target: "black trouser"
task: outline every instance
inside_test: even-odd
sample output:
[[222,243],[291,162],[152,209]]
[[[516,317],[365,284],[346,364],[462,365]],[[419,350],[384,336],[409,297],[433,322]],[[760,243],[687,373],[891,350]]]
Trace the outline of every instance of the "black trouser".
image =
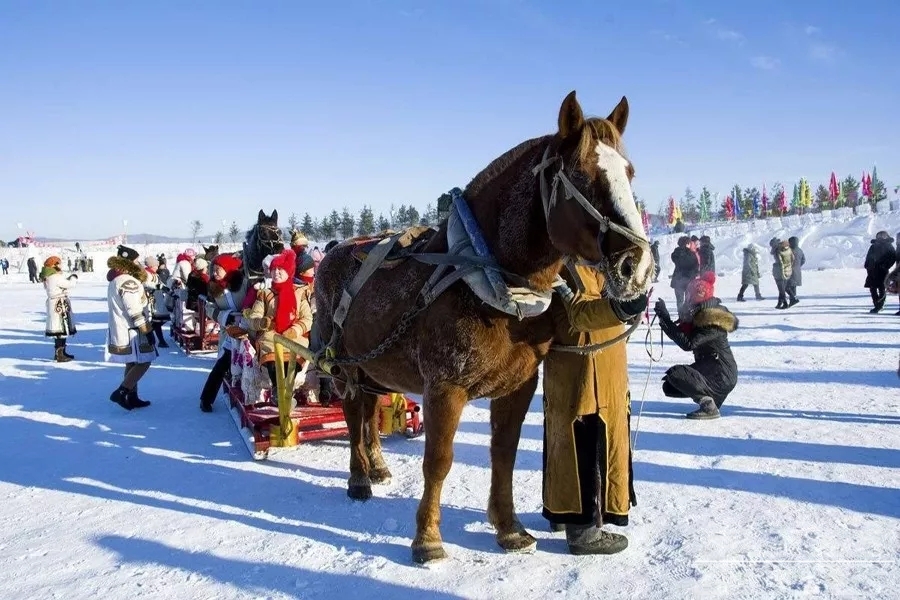
[[675,287],[674,290],[676,301],[676,308],[679,313],[683,304],[685,300],[686,291],[686,287]]
[[787,305],[786,290],[786,281],[779,279],[775,279],[776,286],[778,291],[778,305]]
[[[588,525],[597,522],[597,514],[605,505],[604,492],[607,469],[606,425],[597,414],[582,415],[573,425],[575,450],[578,465],[577,469],[582,511],[578,513],[552,513],[545,507],[542,511],[543,517],[552,523],[579,525]],[[602,513],[602,522],[622,526],[628,525],[628,515],[617,515]],[[546,428],[544,429],[543,474],[547,473]],[[636,504],[633,488],[631,492],[631,505]]]
[[870,292],[873,302],[874,307],[880,309],[884,306],[886,299],[886,289],[883,283],[881,284],[870,288]]
[[705,396],[713,398],[717,407],[722,407],[725,397],[715,392],[710,385],[706,377],[693,367],[689,365],[675,365],[668,369],[663,379],[662,391],[666,397],[683,398],[688,397],[699,403],[699,399]]
[[[273,390],[272,401],[277,404],[278,400],[277,392],[278,392],[275,361],[264,364],[269,375]],[[291,406],[292,410],[296,405],[296,401],[292,399]],[[285,373],[287,373],[288,364],[287,361],[284,365]]]
[[223,383],[225,376],[230,370],[231,361],[232,355],[230,350],[227,349],[223,351],[222,356],[218,358],[211,370],[201,393],[201,402],[211,406],[214,402]]
[[[749,284],[743,284],[740,288],[738,295],[738,299],[743,299],[745,292],[749,286]],[[756,298],[761,298],[761,294],[759,284],[751,284],[754,289]]]
[[791,302],[795,302],[797,299],[796,295],[797,287],[796,283],[791,280],[785,281],[785,291],[787,295]]
[[152,322],[152,331],[156,336],[158,340],[157,346],[162,347],[167,347],[168,345],[164,338],[163,329],[163,325],[164,321],[154,319]]

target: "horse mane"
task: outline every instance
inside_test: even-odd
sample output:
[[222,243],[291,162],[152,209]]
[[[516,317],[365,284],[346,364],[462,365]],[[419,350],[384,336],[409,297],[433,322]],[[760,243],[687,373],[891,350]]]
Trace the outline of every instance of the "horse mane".
[[478,194],[502,172],[526,153],[547,140],[550,136],[544,136],[524,141],[506,152],[495,159],[486,167],[474,177],[466,187],[464,192],[467,197],[472,197]]
[[[596,164],[596,141],[600,140],[618,150],[627,160],[621,135],[609,121],[600,117],[591,117],[586,120],[576,147],[575,158],[581,164]],[[498,157],[490,163],[470,181],[465,190],[465,195],[471,197],[478,194],[502,172],[528,152],[540,144],[546,142],[552,136],[547,135],[527,140],[519,144]]]
[[596,117],[589,117],[585,122],[576,150],[575,155],[580,164],[585,165],[596,164],[596,142],[599,140],[617,150],[627,160],[622,137],[613,124],[604,118]]

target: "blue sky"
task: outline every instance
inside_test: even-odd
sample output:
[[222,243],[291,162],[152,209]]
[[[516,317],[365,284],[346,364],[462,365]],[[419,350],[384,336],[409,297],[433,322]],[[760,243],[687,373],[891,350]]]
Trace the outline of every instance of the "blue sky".
[[792,183],[801,176],[826,184],[831,171],[857,176],[875,164],[891,189],[900,183],[900,64],[895,37],[900,4],[795,0],[715,1],[635,0],[631,2],[488,0],[225,1],[153,2],[0,0],[0,240],[17,236],[17,222],[40,235],[83,238],[117,234],[127,218],[129,231],[187,236],[191,219],[200,219],[210,235],[226,220],[249,226],[260,208],[320,216],[345,205],[355,212],[365,203],[385,213],[392,203],[424,206],[452,186],[463,186],[494,157],[523,140],[554,131],[560,101],[574,88],[586,112],[605,116],[623,94],[630,99],[631,117],[625,139],[637,172],[634,190],[654,208],[689,185],[724,192],[734,184]]

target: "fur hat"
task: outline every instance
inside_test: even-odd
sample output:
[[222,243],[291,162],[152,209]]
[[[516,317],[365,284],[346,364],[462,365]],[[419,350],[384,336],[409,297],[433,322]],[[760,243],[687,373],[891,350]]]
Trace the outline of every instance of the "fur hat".
[[305,235],[299,231],[295,230],[291,232],[290,245],[291,247],[304,246],[302,247],[308,246],[309,242]]
[[714,286],[716,279],[715,273],[711,271],[707,271],[702,273],[689,282],[686,292],[686,295],[693,303],[698,304],[711,299],[715,294]]
[[158,254],[157,258],[159,265],[163,265],[166,264],[166,258],[165,254]]
[[201,257],[196,257],[193,261],[193,268],[199,271],[206,271],[208,267],[208,263],[207,260]]
[[226,275],[239,270],[242,268],[242,262],[240,258],[229,254],[222,254],[213,259],[213,266],[221,267],[225,271]]
[[55,255],[52,255],[45,260],[43,264],[44,267],[53,268],[59,267],[61,263],[61,258]]
[[157,257],[149,255],[144,258],[144,263],[146,267],[155,269],[159,267],[159,261]]
[[279,254],[274,256],[271,261],[269,268],[270,269],[280,268],[286,271],[290,278],[294,276],[296,265],[296,254],[292,249],[286,248]]
[[131,261],[135,260],[139,257],[139,253],[133,249],[123,245],[119,245],[117,249],[117,256],[121,258]]

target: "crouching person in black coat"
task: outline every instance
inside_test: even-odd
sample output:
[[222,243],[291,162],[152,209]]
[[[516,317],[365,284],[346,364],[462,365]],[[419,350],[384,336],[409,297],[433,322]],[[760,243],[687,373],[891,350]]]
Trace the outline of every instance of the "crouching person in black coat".
[[694,351],[694,362],[689,365],[675,365],[668,369],[663,379],[663,392],[667,397],[692,398],[701,408],[686,415],[689,419],[714,419],[720,416],[719,409],[728,395],[736,387],[738,369],[728,341],[728,334],[736,330],[738,326],[738,319],[714,295],[715,274],[707,271],[691,281],[687,288],[685,302],[678,322],[673,322],[662,298],[656,302],[655,311],[662,329],[669,338],[685,351]]

